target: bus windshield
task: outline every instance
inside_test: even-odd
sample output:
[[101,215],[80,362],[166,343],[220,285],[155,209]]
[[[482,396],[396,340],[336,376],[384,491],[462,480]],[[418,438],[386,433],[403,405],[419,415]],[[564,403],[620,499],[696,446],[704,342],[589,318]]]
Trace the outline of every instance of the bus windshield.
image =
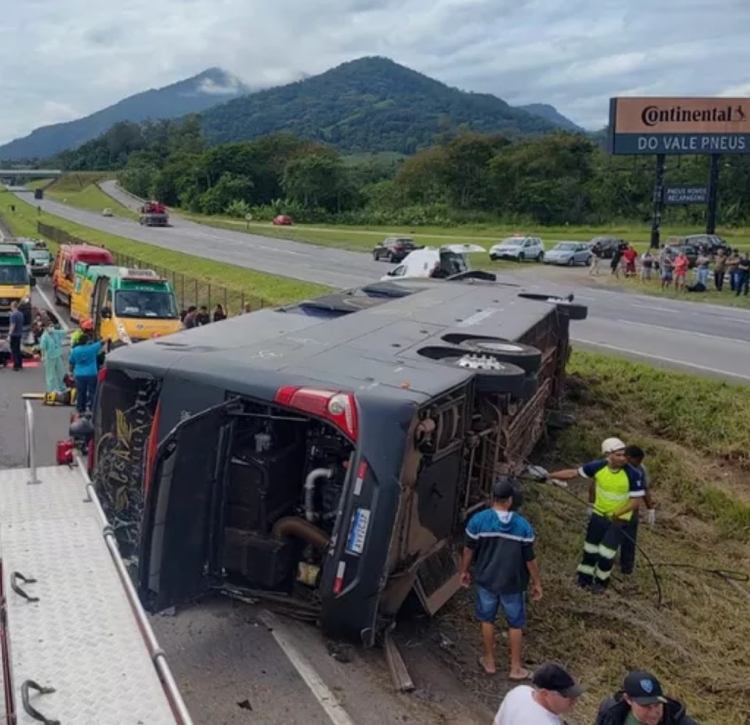
[[4,265],[0,264],[0,284],[7,285],[27,285],[29,281],[27,269],[25,265],[16,264],[10,265]]
[[115,293],[115,313],[117,317],[144,319],[174,319],[178,317],[173,294],[169,291],[153,290],[122,290]]

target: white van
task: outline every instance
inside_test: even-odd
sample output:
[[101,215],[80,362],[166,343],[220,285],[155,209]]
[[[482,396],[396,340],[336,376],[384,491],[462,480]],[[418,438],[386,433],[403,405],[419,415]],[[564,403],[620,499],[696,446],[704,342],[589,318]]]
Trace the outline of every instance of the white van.
[[466,244],[452,244],[439,247],[426,247],[413,251],[406,256],[401,263],[382,277],[381,281],[406,278],[448,278],[471,271],[467,255],[474,253],[486,253],[486,249],[478,244]]

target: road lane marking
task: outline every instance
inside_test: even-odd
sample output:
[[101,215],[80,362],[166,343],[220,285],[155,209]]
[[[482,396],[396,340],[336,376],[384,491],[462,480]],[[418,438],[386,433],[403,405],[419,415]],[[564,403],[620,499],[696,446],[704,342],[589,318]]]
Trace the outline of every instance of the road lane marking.
[[315,670],[299,651],[293,643],[290,635],[273,613],[264,610],[259,616],[260,621],[267,627],[276,642],[304,681],[331,721],[335,725],[354,725],[354,723],[332,691],[327,686]]
[[719,375],[724,377],[728,377],[750,381],[750,376],[698,364],[663,356],[639,352],[633,350],[629,348],[623,348],[608,344],[579,338],[576,338],[572,341],[585,345],[610,350],[617,352],[624,353],[628,356],[660,361],[683,368],[689,368]]
[[[679,314],[681,310],[676,310],[671,308],[661,307],[635,303],[631,303],[631,307],[647,309],[650,311],[654,311],[665,312],[673,314]],[[698,313],[693,312],[694,315]]]
[[622,319],[618,319],[616,322],[622,324],[673,333],[706,338],[714,340],[719,340],[723,342],[731,341],[740,344],[747,344],[747,341],[731,337],[727,337],[698,332],[692,330],[681,328],[673,328],[645,323],[641,323]]
[[64,331],[68,332],[71,328],[62,316],[62,315],[58,313],[48,297],[37,285],[34,289],[40,296],[47,307],[55,316],[58,320],[60,325]]

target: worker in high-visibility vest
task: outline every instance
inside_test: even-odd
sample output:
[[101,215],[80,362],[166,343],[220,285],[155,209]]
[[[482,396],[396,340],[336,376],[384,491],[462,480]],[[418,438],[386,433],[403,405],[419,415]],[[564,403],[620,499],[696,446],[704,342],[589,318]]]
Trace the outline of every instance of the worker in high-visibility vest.
[[563,480],[582,478],[590,480],[589,493],[589,519],[585,537],[583,555],[577,570],[577,584],[584,588],[590,588],[593,593],[602,593],[608,586],[615,557],[623,536],[623,531],[646,494],[642,472],[627,463],[626,444],[618,438],[607,438],[602,444],[603,458],[586,464],[576,469],[567,469],[549,473],[549,478]]

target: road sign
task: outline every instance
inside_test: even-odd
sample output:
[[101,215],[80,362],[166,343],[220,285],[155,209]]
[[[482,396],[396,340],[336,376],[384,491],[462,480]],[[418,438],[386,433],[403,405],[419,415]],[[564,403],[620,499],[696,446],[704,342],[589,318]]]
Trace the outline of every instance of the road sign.
[[253,217],[252,214],[249,213],[245,215],[245,220],[248,222],[252,221]]
[[708,200],[708,191],[707,187],[701,186],[675,186],[673,187],[666,187],[664,193],[664,203],[667,205],[676,205],[705,204]]

